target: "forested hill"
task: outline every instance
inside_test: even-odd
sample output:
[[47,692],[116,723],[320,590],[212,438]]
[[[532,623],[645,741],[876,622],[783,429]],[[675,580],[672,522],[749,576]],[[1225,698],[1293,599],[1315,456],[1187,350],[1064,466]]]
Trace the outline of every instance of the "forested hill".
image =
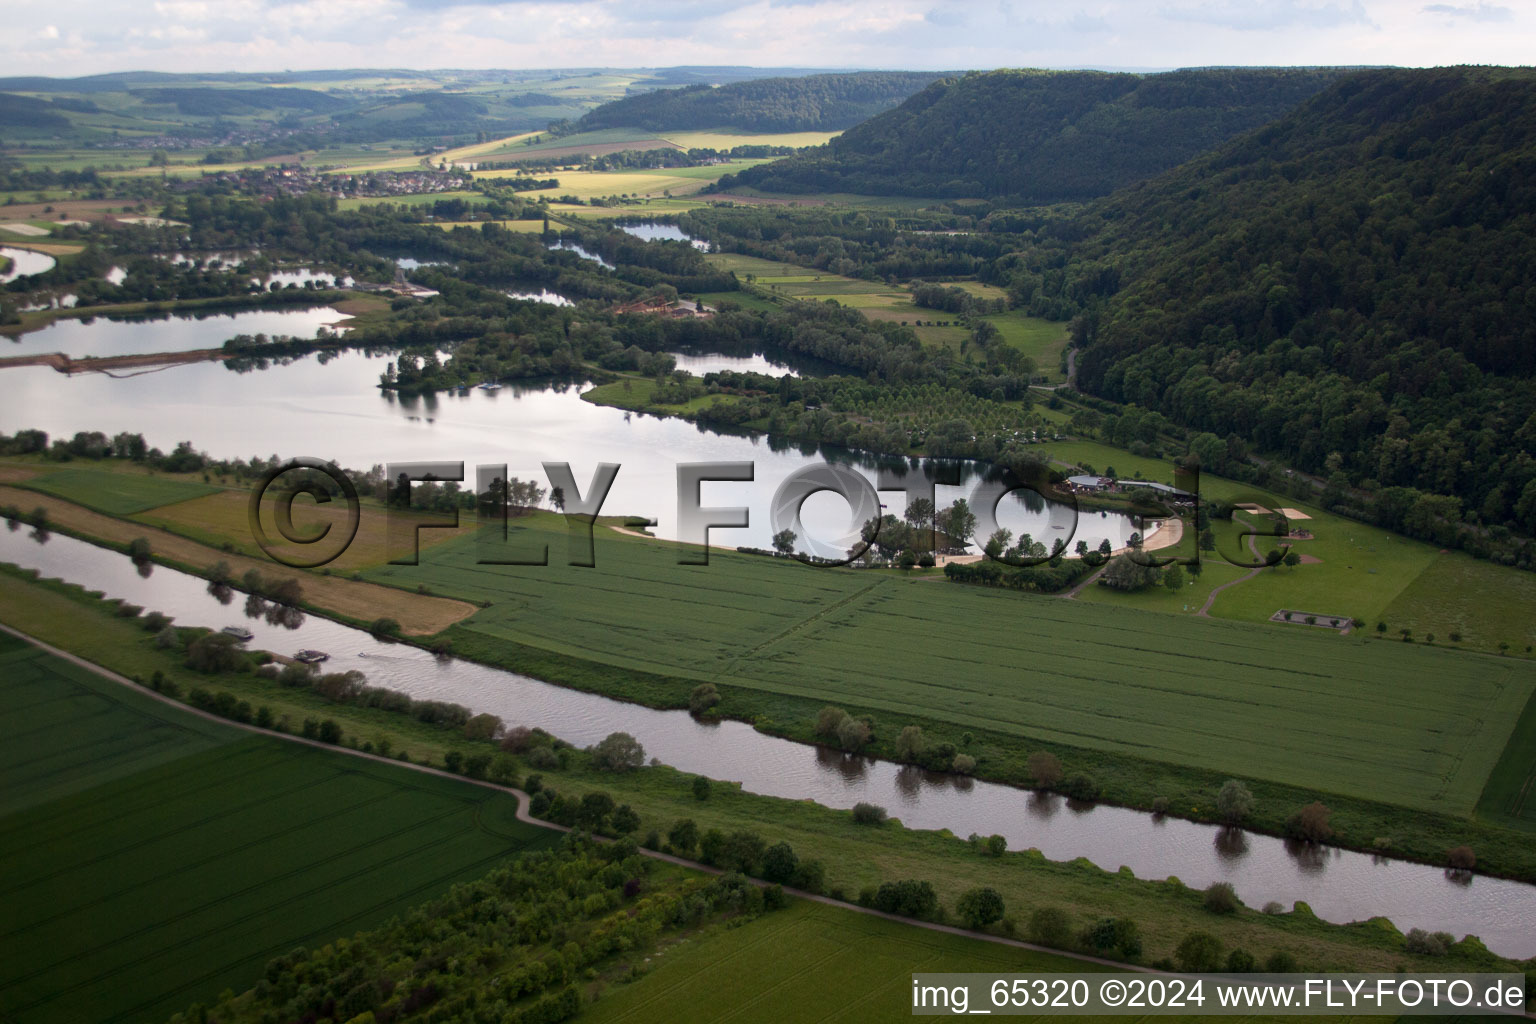
[[1007,197],[1027,205],[1094,198],[1169,169],[1218,144],[1279,117],[1339,78],[1339,69],[1256,69],[1190,70],[1148,75],[1117,73],[1002,70],[935,82],[900,106],[847,131],[822,151],[753,168],[720,183],[722,191],[740,184],[782,193],[832,192],[947,197]]
[[651,91],[609,102],[583,115],[576,127],[581,131],[616,128],[638,128],[654,131],[731,127],[746,131],[774,132],[846,129],[895,106],[939,77],[936,73],[892,72],[860,72],[785,78],[769,78],[729,84],[716,88],[705,85]]
[[1011,258],[1015,300],[1038,311],[1079,314],[1079,385],[1087,391],[1153,408],[1188,427],[1209,432],[1207,465],[1252,446],[1331,479],[1329,503],[1349,505],[1348,483],[1375,493],[1372,517],[1398,530],[1477,548],[1479,537],[1442,529],[1459,518],[1499,531],[1506,523],[1536,534],[1536,70],[1456,69],[1364,71],[1352,74],[1283,119],[1153,181],[1117,194],[1039,235],[1035,248]]

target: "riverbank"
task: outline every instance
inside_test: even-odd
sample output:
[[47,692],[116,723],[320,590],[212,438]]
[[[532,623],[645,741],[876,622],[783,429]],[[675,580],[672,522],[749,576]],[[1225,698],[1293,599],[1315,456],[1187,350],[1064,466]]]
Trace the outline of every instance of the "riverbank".
[[[1057,755],[1065,767],[1062,788],[1071,793],[1078,779],[1091,778],[1100,802],[1145,810],[1161,804],[1171,815],[1195,821],[1214,821],[1215,794],[1229,774],[1050,741],[1000,731],[993,722],[960,725],[911,708],[893,721],[887,709],[854,701],[843,704],[852,714],[870,713],[884,722],[863,753],[898,761],[894,743],[900,727],[908,723],[922,728],[931,746],[947,742],[977,759],[977,776],[1020,787],[1035,784],[1025,755],[1044,749]],[[1283,834],[1288,813],[1322,795],[1334,812],[1335,844],[1347,848],[1384,853],[1380,837],[1393,836],[1389,850],[1394,857],[1436,864],[1451,847],[1470,843],[1478,852],[1480,871],[1517,878],[1533,878],[1529,846],[1521,833],[1476,822],[1249,777],[1247,781],[1259,802],[1246,825],[1259,833]],[[687,707],[689,691],[701,680],[677,660],[661,671],[606,660],[582,644],[534,647],[495,628],[490,633],[461,618],[458,624],[434,634],[418,635],[422,646],[448,646],[461,656],[561,685],[661,709]],[[802,697],[729,682],[718,670],[711,674],[724,698],[717,712],[754,725],[759,732],[811,744],[828,742],[813,730],[820,708],[836,695]],[[823,570],[723,553],[732,565],[805,573],[806,581],[831,580]],[[365,574],[403,598],[433,600],[450,589],[431,579],[433,598],[414,594],[386,570]],[[563,522],[543,512],[518,522],[519,529],[550,529],[550,541],[563,540]],[[900,584],[894,572],[864,570],[846,575],[870,582]],[[481,591],[476,599],[494,607],[475,615],[498,620],[503,599]],[[535,587],[546,596],[526,608],[560,616],[560,605],[549,605],[548,591]],[[309,608],[364,627],[373,616],[340,616],[312,602]],[[637,540],[620,541],[663,554],[677,546]],[[760,592],[768,579],[752,568],[750,589]],[[645,572],[636,567],[626,586],[644,586]],[[952,602],[942,597],[936,604],[921,602],[931,616]],[[626,549],[605,547],[600,561],[605,565]],[[1003,596],[1009,603],[994,612],[1002,615],[1022,598]],[[331,576],[329,583],[344,588],[357,583]],[[601,581],[584,577],[585,586],[601,586]],[[143,534],[144,528],[130,523],[128,532]],[[541,570],[530,580],[543,579],[549,570]]]
[[[666,767],[644,768],[627,776],[597,771],[580,752],[571,751],[563,766],[541,769],[546,785],[572,797],[602,790],[631,805],[642,818],[639,835],[653,829],[664,834],[677,819],[692,818],[702,829],[755,830],[768,842],[788,841],[802,857],[820,859],[826,868],[826,891],[833,897],[896,878],[930,879],[946,904],[975,884],[996,887],[1018,920],[1042,905],[1062,909],[1075,928],[1108,915],[1137,919],[1146,940],[1142,963],[1165,957],[1189,929],[1215,932],[1229,948],[1245,948],[1263,960],[1273,952],[1289,952],[1303,969],[1344,966],[1360,969],[1446,969],[1447,964],[1513,966],[1470,942],[1459,944],[1449,959],[1432,959],[1405,953],[1399,933],[1383,920],[1340,927],[1322,922],[1303,905],[1286,914],[1243,909],[1232,915],[1215,915],[1201,908],[1201,894],[1175,882],[1146,882],[1081,863],[1054,863],[1027,851],[991,857],[944,833],[911,831],[893,823],[873,828],[856,824],[849,814],[798,801],[751,795],[728,783],[715,783],[707,800],[695,799],[690,777]],[[439,765],[450,751],[465,757],[492,747],[399,714],[325,701],[307,689],[283,688],[247,673],[204,677],[182,667],[179,655],[156,648],[151,636],[114,612],[115,605],[63,584],[28,581],[9,573],[0,595],[0,620],[125,676],[147,679],[156,671],[186,692],[196,686],[211,687],[268,709],[274,720],[331,717],[343,727],[342,745],[358,747],[388,739],[393,750],[409,750],[412,762]]]

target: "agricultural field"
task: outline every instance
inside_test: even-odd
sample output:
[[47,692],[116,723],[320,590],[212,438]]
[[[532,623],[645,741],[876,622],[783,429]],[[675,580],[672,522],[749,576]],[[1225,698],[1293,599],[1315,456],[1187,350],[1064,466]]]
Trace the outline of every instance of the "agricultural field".
[[1506,826],[1536,832],[1536,695],[1524,708],[1501,758],[1491,774],[1477,807],[1477,817]]
[[[709,566],[680,566],[673,545],[607,535],[599,538],[596,569],[484,567],[471,537],[452,541],[423,554],[421,566],[389,566],[365,572],[366,579],[489,603],[452,633],[585,662],[591,673],[576,684],[604,690],[602,665],[676,679],[680,695],[691,679],[749,691],[769,719],[808,721],[822,703],[837,703],[870,711],[892,728],[912,718],[980,729],[1451,814],[1470,813],[1536,681],[1524,662],[1233,622],[1205,621],[902,578],[883,571],[824,570],[725,552],[711,553]],[[535,517],[517,527],[521,542],[559,539],[553,517]]]
[[101,472],[87,469],[64,469],[31,477],[26,482],[25,487],[53,495],[108,515],[129,516],[162,506],[212,494],[220,488],[190,480],[128,473]]
[[[1536,642],[1536,575],[1504,568],[1457,551],[1433,554],[1427,566],[1378,615],[1388,626],[1388,636],[1397,637],[1399,628],[1410,628],[1416,641],[1426,640],[1433,634],[1437,643],[1457,643],[1470,649],[1498,650],[1500,644],[1507,644],[1510,653],[1526,654]],[[1452,632],[1460,633],[1461,641],[1452,641]]]
[[0,645],[0,666],[8,682],[0,696],[0,763],[7,781],[2,825],[8,841],[0,856],[7,927],[0,939],[0,982],[8,1021],[159,1019],[229,987],[245,988],[273,955],[365,929],[486,870],[512,852],[545,844],[552,833],[516,822],[514,797],[380,763],[255,735],[202,720],[36,650]]
[[[741,160],[700,168],[662,168],[646,170],[599,171],[557,171],[552,174],[561,183],[555,188],[525,192],[524,196],[531,198],[547,197],[552,200],[564,196],[574,196],[581,199],[601,198],[616,195],[652,198],[696,192],[721,176],[760,162],[756,160]],[[478,180],[522,176],[526,171],[506,169],[475,172]]]
[[[735,929],[675,944],[638,982],[605,996],[582,1017],[596,1024],[649,1024],[676,1021],[678,1006],[690,1006],[689,1021],[776,1024],[794,1022],[858,1022],[901,1019],[910,1015],[913,972],[1094,972],[1108,969],[1060,957],[922,929],[842,909],[801,901],[787,909]],[[721,991],[733,993],[728,1003],[718,998]]]
[[[689,1020],[705,1024],[790,1024],[796,1022],[823,1024],[908,1020],[912,1015],[912,973],[1099,973],[1109,968],[1055,956],[912,927],[827,906],[799,902],[787,910],[764,917],[736,929],[679,944],[632,985],[605,996],[581,1018],[594,1024],[659,1024],[677,1020],[676,1006],[689,1006]],[[1060,1017],[1020,1015],[1014,1020],[1056,1020]],[[971,1014],[988,1009],[972,1002]],[[1172,1015],[1158,1018],[1175,1023],[1182,1018]],[[729,1002],[719,999],[721,991],[731,993]],[[1263,1018],[1227,1017],[1236,1022]]]

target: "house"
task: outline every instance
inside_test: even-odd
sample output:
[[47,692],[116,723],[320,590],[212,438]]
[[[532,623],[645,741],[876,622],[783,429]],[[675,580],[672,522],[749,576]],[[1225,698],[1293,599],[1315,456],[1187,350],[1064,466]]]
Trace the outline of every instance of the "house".
[[1067,478],[1067,482],[1075,493],[1092,493],[1106,491],[1113,488],[1115,482],[1110,478],[1091,475],[1075,475]]

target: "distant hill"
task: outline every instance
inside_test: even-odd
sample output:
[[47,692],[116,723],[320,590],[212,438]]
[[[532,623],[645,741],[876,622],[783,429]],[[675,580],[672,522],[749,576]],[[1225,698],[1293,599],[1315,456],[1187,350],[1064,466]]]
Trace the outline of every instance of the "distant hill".
[[[1249,446],[1332,481],[1324,502],[1348,507],[1349,484],[1377,494],[1367,518],[1420,537],[1479,550],[1507,524],[1536,535],[1536,70],[1454,68],[1364,71],[1347,76],[1282,119],[1037,231],[1033,247],[1005,260],[1016,303],[1040,313],[1077,317],[1078,381],[1083,390],[1150,408],[1207,436],[1203,461],[1219,471]],[[1457,535],[1445,526],[1463,518],[1489,532]],[[1522,558],[1536,563],[1536,544]]]
[[1164,171],[1218,144],[1279,117],[1332,83],[1344,72],[1338,69],[1260,69],[1188,70],[1154,74],[1001,70],[934,82],[902,104],[847,131],[823,151],[752,168],[720,184],[722,190],[739,185],[790,193],[829,192],[946,197],[1010,197],[1025,205],[1091,199]]
[[715,87],[704,84],[648,91],[604,104],[584,115],[575,126],[577,132],[626,127],[652,131],[688,130],[730,127],[745,131],[777,132],[796,131],[835,131],[845,129],[891,108],[940,76],[933,73],[891,72],[862,72],[758,79]]

